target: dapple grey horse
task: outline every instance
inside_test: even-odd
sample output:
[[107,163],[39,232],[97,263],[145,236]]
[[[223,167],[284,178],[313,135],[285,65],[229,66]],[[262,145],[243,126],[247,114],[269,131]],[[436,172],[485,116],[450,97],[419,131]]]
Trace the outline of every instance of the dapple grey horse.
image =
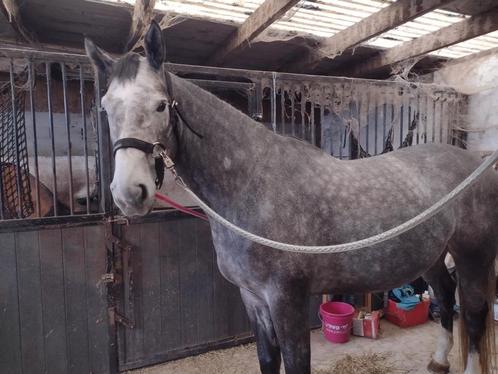
[[[120,144],[115,153],[115,168],[111,189],[115,203],[125,215],[146,215],[153,206],[156,174],[155,162],[147,147],[159,141],[174,161],[179,175],[200,198],[231,222],[251,232],[282,242],[305,245],[324,245],[349,242],[379,233],[406,221],[430,206],[450,191],[479,165],[481,161],[466,151],[452,146],[431,144],[416,146],[375,157],[351,161],[340,161],[312,146],[296,139],[275,134],[220,99],[191,83],[161,69],[165,53],[160,27],[153,22],[145,38],[146,58],[130,53],[114,59],[86,39],[86,51],[96,70],[107,77],[107,90],[102,99],[102,107],[107,111],[112,141]],[[489,324],[490,297],[494,294],[493,266],[498,244],[498,175],[490,170],[455,202],[442,212],[414,229],[381,244],[346,253],[324,254],[289,253],[262,246],[241,238],[214,221],[210,221],[219,270],[228,280],[239,287],[256,338],[259,362],[262,373],[279,373],[282,357],[287,374],[310,374],[310,347],[308,313],[309,295],[324,293],[351,293],[390,289],[423,275],[433,287],[440,303],[443,327],[437,348],[429,365],[432,371],[445,372],[449,370],[448,354],[452,344],[455,283],[444,266],[444,256],[449,251],[456,260],[461,296],[466,374],[489,373],[491,353],[487,338],[493,331]],[[147,146],[123,145],[123,139],[137,139]]]

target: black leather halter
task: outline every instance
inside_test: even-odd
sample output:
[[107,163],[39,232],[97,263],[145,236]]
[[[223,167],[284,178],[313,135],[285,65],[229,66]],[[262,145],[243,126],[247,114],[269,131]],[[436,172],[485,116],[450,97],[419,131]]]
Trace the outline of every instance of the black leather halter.
[[150,143],[136,138],[122,138],[117,140],[114,144],[113,149],[113,155],[115,159],[116,153],[119,149],[130,148],[134,148],[139,150],[147,154],[151,154],[154,159],[155,165],[156,177],[155,181],[156,189],[160,189],[163,183],[164,177],[164,163],[160,152],[164,152],[166,148],[163,144],[158,142],[154,143]]
[[[163,156],[166,151],[165,145],[159,141],[152,143],[136,138],[121,138],[116,141],[113,146],[113,155],[115,159],[117,150],[127,148],[135,148],[154,158],[155,164],[156,177],[155,181],[156,189],[160,189],[163,183],[164,177],[164,171],[165,165]],[[185,119],[178,107],[178,102],[173,99],[172,92],[171,76],[169,72],[165,72],[166,83],[167,87],[168,104],[170,119],[170,124],[173,126],[175,135],[177,133],[176,128],[178,118],[193,134],[200,138],[204,137],[193,129]]]

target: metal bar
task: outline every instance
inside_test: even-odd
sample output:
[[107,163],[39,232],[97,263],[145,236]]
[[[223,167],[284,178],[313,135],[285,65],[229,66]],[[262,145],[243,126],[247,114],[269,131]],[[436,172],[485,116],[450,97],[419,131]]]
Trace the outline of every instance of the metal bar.
[[34,170],[35,175],[34,175],[36,183],[35,187],[36,205],[36,211],[37,217],[41,217],[40,190],[38,156],[37,128],[36,123],[36,110],[35,101],[34,97],[33,90],[35,84],[36,74],[33,74],[33,69],[32,61],[28,61],[28,77],[30,100],[30,107],[32,120],[33,142],[34,160],[35,172]]
[[302,89],[301,90],[301,98],[300,102],[301,116],[301,130],[300,132],[301,136],[300,138],[304,140],[306,135],[306,102],[304,97],[304,93]]
[[247,90],[247,112],[249,116],[253,119],[256,119],[255,114],[255,109],[254,111],[255,103],[255,97],[254,88]]
[[312,100],[310,103],[311,107],[311,115],[310,124],[311,122],[310,135],[311,139],[310,140],[312,145],[316,146],[315,129],[315,104]]
[[[176,74],[190,74],[194,73],[226,78],[230,77],[250,79],[256,82],[265,79],[271,79],[274,72],[252,70],[248,70],[228,68],[222,68],[203,66],[178,64],[170,63],[165,63],[165,68],[169,71]],[[278,72],[278,78],[282,81],[294,82],[298,84],[302,84],[303,80],[323,84],[344,83],[357,82],[369,84],[373,84],[379,87],[386,87],[398,86],[409,87],[410,83],[406,83],[387,81],[381,81],[373,79],[336,77],[332,76],[314,75],[307,75],[290,73]],[[425,87],[430,88],[430,84],[419,83],[419,87]],[[446,87],[449,91],[452,88]]]
[[90,212],[90,194],[89,177],[88,154],[88,139],[86,117],[85,105],[84,94],[84,85],[83,70],[81,64],[79,68],[80,92],[80,98],[81,112],[83,124],[83,131],[84,151],[85,167],[86,189],[86,213],[89,214]]
[[20,152],[19,147],[19,130],[17,120],[16,111],[15,90],[13,62],[14,61],[10,60],[9,68],[10,78],[12,113],[12,120],[14,124],[15,138],[15,148],[16,158],[15,156],[16,164],[16,186],[18,205],[18,218],[22,218],[22,195],[21,184],[22,180],[21,175],[21,169],[19,155]]
[[291,88],[291,90],[289,92],[290,97],[291,101],[291,124],[292,130],[291,128],[292,133],[292,137],[296,135],[295,122],[295,106],[294,93]]
[[[29,48],[20,48],[17,46],[2,46],[0,49],[0,56],[4,56],[10,58],[27,58],[35,61],[46,62],[46,61],[82,64],[87,66],[87,78],[92,76],[88,58],[81,49],[81,53],[69,52],[48,52],[44,50]],[[168,71],[181,74],[194,73],[214,76],[233,77],[242,77],[257,81],[263,78],[270,78],[272,73],[265,71],[248,70],[227,68],[222,68],[181,64],[166,63],[165,66]],[[346,78],[320,75],[320,76],[305,75],[305,79],[311,81],[322,83],[333,83],[340,82],[351,81],[354,79]],[[303,78],[303,74],[279,73],[279,78],[283,80],[302,82]],[[359,79],[355,79],[362,82],[373,82],[379,87],[384,86],[388,87],[394,84],[400,85],[399,82],[380,81],[371,79]],[[425,86],[429,87],[428,84],[420,83],[421,87]]]
[[[343,151],[344,141],[343,136],[344,138],[344,130],[346,129],[340,128],[339,131],[340,136],[339,153],[339,159],[342,160],[343,156]],[[343,85],[342,88],[341,98],[342,108],[344,108],[346,104],[345,101],[345,95],[346,97],[345,89],[345,85]],[[350,103],[348,103],[348,107],[349,109],[348,114],[351,110],[351,108]],[[340,117],[343,121],[343,115],[341,112]]]
[[385,95],[385,101],[383,105],[383,130],[382,143],[383,141],[382,147],[382,151],[384,150],[384,146],[386,141],[386,130],[387,112],[387,105],[386,100],[387,102],[387,98]]
[[281,134],[284,135],[285,135],[285,92],[283,87],[281,87],[280,92],[280,98],[281,124]]
[[271,98],[271,121],[273,132],[276,133],[276,75],[275,71],[272,75],[272,79]]
[[[360,95],[360,99],[356,101],[356,110],[358,127],[357,142],[357,158],[360,158],[361,151],[361,127],[362,123],[361,118],[362,98]],[[351,134],[354,135],[354,131],[351,131]],[[351,152],[350,150],[350,154],[351,156]],[[356,95],[355,95],[355,96],[359,97]]]
[[369,153],[369,146],[370,128],[369,124],[370,104],[371,106],[370,99],[370,92],[368,91],[365,93],[366,97],[366,109],[365,118],[364,116],[365,121],[366,137],[365,144],[366,148],[366,152]]
[[454,125],[456,108],[455,107],[455,103],[453,99],[453,95],[450,94],[448,100],[448,113],[447,134],[447,143],[450,144],[454,144],[454,134],[453,129]]
[[403,135],[404,117],[404,106],[402,102],[400,109],[400,126],[399,143],[401,147],[402,145],[403,139]]
[[102,83],[105,82],[105,77],[101,74],[99,74],[95,82],[95,96],[97,115],[97,127],[98,139],[100,180],[100,198],[101,208],[104,213],[108,214],[112,214],[112,195],[110,189],[110,185],[112,169],[111,144],[108,125],[106,118],[101,107],[101,94],[104,88]]
[[51,78],[50,63],[46,62],[45,64],[46,70],[47,97],[47,101],[49,120],[49,127],[51,143],[52,164],[53,186],[53,194],[54,216],[58,216],[57,207],[57,177],[55,155],[55,144],[54,123],[52,110],[51,87]]
[[[395,138],[395,122],[394,124],[395,118],[395,111],[394,100],[394,96],[392,97],[391,114],[391,122],[390,120],[391,125],[393,128],[393,132],[392,139],[393,143],[394,143]],[[401,128],[401,125],[400,126]]]
[[[4,221],[4,210],[5,208],[3,199],[4,195],[4,188],[3,173],[4,169],[3,164],[4,153],[3,146],[4,146],[3,141],[3,137],[0,137],[0,219]],[[0,113],[1,117],[0,130],[4,132],[5,120],[5,112],[3,109]]]
[[[46,228],[50,229],[93,225],[103,224],[105,218],[103,214],[91,214],[89,215],[82,215],[66,216],[50,217],[32,218],[0,221],[0,233],[7,232],[25,231],[34,230],[41,230]],[[150,215],[155,216],[155,213]],[[178,212],[176,216],[179,216]]]
[[20,58],[29,59],[32,61],[45,62],[50,61],[55,62],[55,61],[59,62],[63,61],[72,63],[79,62],[88,64],[89,61],[87,56],[83,54],[72,53],[62,52],[49,52],[40,50],[24,48],[19,48],[19,46],[2,46],[0,49],[0,55],[9,58]]
[[256,82],[255,85],[255,98],[256,112],[255,116],[260,123],[263,119],[263,88],[261,82]]
[[[408,125],[406,134],[408,135],[410,131],[410,129],[409,131],[412,121],[412,112],[413,114],[412,107],[411,97],[408,96],[408,114],[407,123]],[[412,145],[413,143],[414,131],[412,131]]]
[[193,79],[186,79],[189,81],[203,88],[213,88],[234,89],[249,90],[254,89],[255,85],[254,83],[238,82],[223,81],[215,80]]
[[436,125],[437,107],[437,100],[433,99],[433,112],[432,131],[432,142],[435,143],[436,141]]
[[443,101],[445,100],[442,96],[439,105],[440,110],[439,115],[439,143],[443,143],[443,132],[444,114],[444,103]]
[[378,108],[377,95],[375,95],[374,98],[374,108],[375,106],[374,113],[375,118],[374,123],[374,155],[377,155],[378,153],[378,117],[379,113]]
[[413,120],[416,121],[416,129],[415,127],[416,135],[416,144],[418,145],[420,141],[421,131],[421,127],[420,127],[422,119],[421,112],[420,95],[421,94],[417,92],[417,111],[414,113]]
[[428,143],[427,142],[428,136],[428,129],[429,111],[429,95],[427,94],[425,94],[425,108],[424,133],[425,133],[424,140],[424,144]]
[[66,68],[64,63],[60,64],[62,74],[63,86],[63,97],[65,118],[67,135],[67,154],[68,160],[69,182],[69,202],[70,214],[73,215],[74,213],[74,205],[73,184],[72,161],[72,148],[70,130],[70,120],[68,107],[67,92],[67,83]]
[[4,207],[3,194],[4,196],[3,188],[4,184],[3,179],[3,164],[0,158],[0,219],[3,220],[4,220]]
[[332,147],[326,147],[326,145],[331,144],[331,139],[326,139],[326,135],[324,123],[324,106],[322,103],[320,106],[320,128],[321,132],[320,141],[320,147],[330,154],[333,155]]

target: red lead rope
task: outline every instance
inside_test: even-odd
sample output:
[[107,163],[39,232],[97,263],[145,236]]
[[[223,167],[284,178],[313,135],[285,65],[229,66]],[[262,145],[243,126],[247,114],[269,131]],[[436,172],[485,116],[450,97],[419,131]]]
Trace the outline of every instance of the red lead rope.
[[155,193],[155,198],[168,204],[174,208],[182,212],[193,216],[207,221],[208,220],[206,215],[186,207],[176,202],[167,196],[158,192]]

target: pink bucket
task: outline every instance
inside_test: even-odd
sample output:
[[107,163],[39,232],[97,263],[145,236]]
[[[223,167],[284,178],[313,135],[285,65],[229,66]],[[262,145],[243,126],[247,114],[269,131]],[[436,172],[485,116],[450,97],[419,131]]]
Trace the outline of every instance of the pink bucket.
[[324,335],[327,340],[333,343],[344,343],[348,341],[351,332],[352,322],[355,310],[354,307],[349,304],[341,302],[327,302],[320,305],[320,314],[322,322],[322,330]]

